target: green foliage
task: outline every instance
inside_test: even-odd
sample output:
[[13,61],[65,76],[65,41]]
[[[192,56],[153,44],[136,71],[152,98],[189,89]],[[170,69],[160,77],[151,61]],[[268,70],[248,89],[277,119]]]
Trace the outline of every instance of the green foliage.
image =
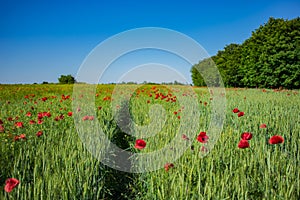
[[[237,44],[231,44],[226,46],[223,50],[218,52],[217,55],[211,57],[217,66],[223,78],[224,85],[230,87],[253,87],[276,88],[282,87],[291,89],[296,88],[300,88],[300,17],[290,20],[278,19],[270,18],[267,23],[261,26],[253,32],[251,37],[244,41],[241,45]],[[191,70],[193,83],[197,86],[204,86],[203,80],[194,68],[196,67],[207,68],[206,60],[202,60],[198,64],[193,66]]]
[[62,84],[74,84],[76,82],[75,78],[71,75],[61,75],[60,78],[58,78],[59,83]]

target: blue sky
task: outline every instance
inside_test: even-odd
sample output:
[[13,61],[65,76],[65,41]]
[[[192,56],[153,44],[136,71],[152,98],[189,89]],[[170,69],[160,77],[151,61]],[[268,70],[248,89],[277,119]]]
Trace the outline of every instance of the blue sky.
[[[178,31],[192,38],[202,45],[210,55],[214,55],[226,45],[232,43],[241,43],[246,39],[251,36],[251,32],[267,21],[269,17],[292,19],[299,16],[300,2],[293,0],[239,1],[160,1],[156,0],[150,1],[80,1],[13,1],[2,1],[0,8],[0,83],[40,83],[44,81],[57,82],[57,78],[62,74],[71,74],[75,76],[85,58],[99,43],[112,36],[126,30],[143,27],[161,27]],[[113,82],[125,74],[117,74],[123,66],[121,64],[106,73],[103,82]],[[190,83],[189,66],[183,63],[181,71]],[[172,81],[171,78],[166,77],[165,82]],[[136,58],[129,56],[128,60]],[[160,79],[148,81],[163,81]]]

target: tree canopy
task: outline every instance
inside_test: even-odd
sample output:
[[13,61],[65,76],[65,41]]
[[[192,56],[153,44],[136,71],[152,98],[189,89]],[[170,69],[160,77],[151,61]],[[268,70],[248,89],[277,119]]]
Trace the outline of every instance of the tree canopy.
[[214,56],[210,58],[202,60],[191,68],[193,84],[197,86],[204,86],[206,85],[201,72],[210,67],[208,60],[212,60],[218,68],[222,77],[225,86],[230,87],[254,87],[275,88],[282,87],[290,89],[296,88],[300,88],[300,17],[290,20],[269,18],[268,22],[253,31],[251,37],[246,40],[241,44],[230,44],[226,46]]
[[76,82],[75,78],[71,75],[61,75],[58,79],[59,83],[62,84],[74,84]]

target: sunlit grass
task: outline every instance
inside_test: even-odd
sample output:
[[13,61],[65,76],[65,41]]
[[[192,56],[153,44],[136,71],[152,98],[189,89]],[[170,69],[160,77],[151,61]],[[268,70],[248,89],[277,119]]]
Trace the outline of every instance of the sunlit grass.
[[[68,111],[72,113],[72,85],[18,85],[10,86],[0,85],[0,118],[3,122],[4,132],[0,133],[1,146],[0,151],[1,158],[0,181],[0,199],[299,199],[300,195],[299,148],[300,118],[299,114],[300,104],[299,94],[295,91],[280,91],[252,89],[226,89],[226,119],[219,139],[212,150],[203,158],[202,144],[195,140],[200,131],[207,131],[210,120],[211,101],[207,88],[193,88],[197,95],[198,108],[200,113],[199,121],[199,128],[189,140],[193,148],[188,148],[182,156],[172,164],[175,166],[167,171],[163,168],[153,172],[134,174],[117,171],[104,165],[90,154],[81,140],[77,133],[72,116],[68,116]],[[187,90],[181,86],[176,95],[174,91],[168,90],[168,86],[145,86],[134,89],[130,86],[124,87],[132,94],[129,104],[130,117],[137,126],[145,126],[154,122],[155,126],[143,129],[139,136],[148,143],[144,149],[137,151],[134,147],[135,137],[128,135],[119,127],[112,111],[120,112],[124,108],[122,103],[118,104],[116,99],[123,95],[119,89],[114,95],[114,85],[98,85],[95,96],[95,110],[97,115],[94,120],[98,120],[104,132],[115,144],[130,151],[142,153],[153,152],[166,146],[178,134],[183,110],[188,113],[194,111],[183,108],[179,101],[166,100],[177,95],[183,95]],[[242,132],[251,132],[254,136],[249,142],[251,148],[241,149],[237,148]],[[5,180],[11,177],[20,180],[20,184],[10,193],[4,192]],[[285,140],[283,144],[270,145],[267,140],[274,135],[281,135]],[[29,124],[30,120],[38,121],[37,116],[41,112],[50,112],[52,117],[44,117],[42,124]],[[241,118],[231,111],[236,108],[246,113]],[[14,137],[26,133],[26,140],[14,141]],[[24,122],[24,128],[17,128],[14,124],[18,121]],[[69,99],[63,100],[61,94],[71,95]],[[267,124],[267,129],[259,128],[262,123]],[[43,136],[36,136],[37,131],[43,131]],[[27,111],[32,113],[31,117],[26,116]],[[157,93],[163,93],[156,99]],[[62,119],[54,120],[62,115]],[[31,94],[36,96],[24,97]],[[158,103],[160,107],[153,107]],[[48,99],[43,101],[43,96]],[[12,121],[7,120],[11,117]]]

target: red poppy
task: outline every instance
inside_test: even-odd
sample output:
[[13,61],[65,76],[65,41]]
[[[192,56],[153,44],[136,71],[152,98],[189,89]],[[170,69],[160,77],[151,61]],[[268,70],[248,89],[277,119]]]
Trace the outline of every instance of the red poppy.
[[37,117],[39,118],[37,119],[42,119],[44,117],[43,114],[44,113],[38,113]]
[[0,127],[0,133],[4,132],[4,128],[1,124]]
[[31,117],[32,115],[29,111],[28,113],[27,111],[26,116]]
[[189,139],[184,133],[182,136],[182,139],[186,140],[190,140]]
[[51,117],[51,113],[49,112],[43,112],[43,116]]
[[36,134],[37,137],[39,137],[43,135],[43,132],[42,131],[38,131]]
[[284,143],[284,138],[282,136],[278,135],[276,135],[272,136],[269,140],[269,144],[275,144]]
[[241,134],[241,138],[244,140],[251,140],[252,138],[252,134],[248,132],[245,132]]
[[241,139],[238,145],[238,148],[243,148],[241,149],[248,148],[250,147],[248,140]]
[[262,124],[261,123],[260,128],[266,128],[267,127],[266,124]]
[[137,149],[144,149],[146,145],[146,142],[144,140],[140,139],[138,139],[138,141],[137,139],[134,147]]
[[202,143],[207,143],[207,142],[209,138],[206,134],[206,132],[200,132],[198,136],[197,135],[197,140]]
[[72,116],[73,113],[72,112],[68,112],[68,116]]
[[5,185],[4,190],[7,192],[11,192],[20,182],[20,181],[14,178],[9,178],[5,181]]
[[200,151],[204,153],[208,152],[208,149],[204,146],[202,146],[200,150]]
[[34,124],[37,123],[33,120],[30,120],[29,122],[30,124]]
[[89,121],[90,120],[94,120],[94,116],[88,116]]
[[84,121],[88,120],[89,118],[89,116],[85,116],[81,119]]
[[244,112],[239,112],[238,115],[238,117],[240,117],[244,116]]
[[20,139],[20,137],[18,136],[14,136],[14,141],[16,141]]
[[166,163],[164,166],[166,172],[168,172],[170,168],[173,168],[174,166],[174,164],[172,163]]
[[181,119],[181,116],[177,116],[178,119]]
[[38,120],[38,124],[42,124],[43,122],[43,120],[39,119]]
[[234,108],[233,111],[233,113],[238,113],[239,111],[239,109],[238,108]]
[[20,134],[19,138],[22,139],[26,139],[26,135],[24,134]]
[[17,127],[23,128],[24,126],[23,127],[23,122],[16,122],[15,125]]
[[3,122],[0,118],[0,124],[3,124]]

